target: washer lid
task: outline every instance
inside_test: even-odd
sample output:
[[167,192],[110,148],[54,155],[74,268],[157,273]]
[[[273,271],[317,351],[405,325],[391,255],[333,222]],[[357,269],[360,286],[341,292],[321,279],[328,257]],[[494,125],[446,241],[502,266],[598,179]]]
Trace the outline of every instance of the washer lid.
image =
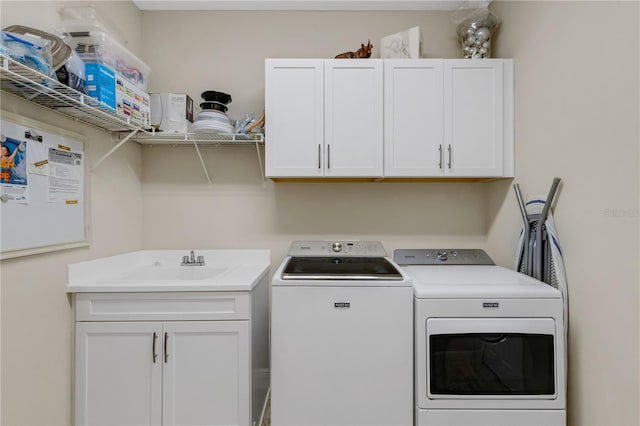
[[558,290],[542,282],[523,274],[500,266],[460,265],[446,265],[418,266],[414,265],[402,267],[403,271],[412,279],[416,298],[452,298],[456,299],[473,298],[560,298],[561,294]]
[[375,281],[379,280],[390,281],[399,281],[404,279],[401,273],[386,257],[361,257],[339,256],[331,257],[327,256],[317,257],[306,257],[291,257],[283,268],[281,279],[286,280],[341,280],[345,281],[360,280]]

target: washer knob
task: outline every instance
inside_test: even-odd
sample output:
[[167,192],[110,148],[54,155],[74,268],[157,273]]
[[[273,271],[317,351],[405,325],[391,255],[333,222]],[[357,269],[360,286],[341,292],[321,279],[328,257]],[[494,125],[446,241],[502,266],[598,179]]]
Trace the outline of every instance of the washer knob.
[[338,252],[342,251],[342,244],[339,242],[335,242],[332,244],[332,248],[333,252]]
[[438,260],[441,261],[445,261],[448,259],[448,255],[447,251],[441,251],[443,252],[438,252],[437,257]]

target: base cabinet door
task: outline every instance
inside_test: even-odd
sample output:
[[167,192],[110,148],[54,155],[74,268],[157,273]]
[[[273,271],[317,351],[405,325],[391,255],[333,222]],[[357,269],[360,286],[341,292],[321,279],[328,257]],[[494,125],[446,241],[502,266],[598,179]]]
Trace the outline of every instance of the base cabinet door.
[[162,324],[150,322],[122,323],[114,322],[77,323],[76,334],[76,396],[75,419],[77,425],[162,425],[162,361],[160,357],[161,347]]
[[249,326],[247,321],[182,322],[165,322],[163,326],[163,337],[166,353],[163,354],[163,425],[250,425],[250,389]]
[[188,321],[160,322],[78,322],[76,330],[76,425],[152,425],[239,425],[248,426],[251,422],[249,321]]

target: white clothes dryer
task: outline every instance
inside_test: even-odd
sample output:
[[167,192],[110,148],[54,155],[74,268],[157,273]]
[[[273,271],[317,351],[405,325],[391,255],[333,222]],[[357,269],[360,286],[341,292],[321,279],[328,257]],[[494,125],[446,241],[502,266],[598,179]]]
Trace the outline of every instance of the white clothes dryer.
[[564,426],[566,422],[565,367],[565,349],[562,299],[559,290],[523,274],[498,266],[481,250],[459,250],[401,249],[394,251],[394,260],[413,281],[415,320],[415,424],[419,426],[447,425],[466,426]]

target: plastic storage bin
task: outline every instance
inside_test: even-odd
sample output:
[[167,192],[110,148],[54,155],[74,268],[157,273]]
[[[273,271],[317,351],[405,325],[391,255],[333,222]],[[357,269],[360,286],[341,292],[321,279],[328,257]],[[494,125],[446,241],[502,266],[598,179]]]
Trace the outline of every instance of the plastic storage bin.
[[118,73],[141,89],[146,91],[147,82],[150,71],[150,67],[140,60],[112,37],[103,31],[94,30],[92,31],[75,31],[69,32],[71,45],[85,63],[95,63],[105,65],[114,71]]
[[37,71],[48,76],[53,75],[54,71],[52,64],[51,41],[33,36],[2,31],[1,36],[0,53]]

